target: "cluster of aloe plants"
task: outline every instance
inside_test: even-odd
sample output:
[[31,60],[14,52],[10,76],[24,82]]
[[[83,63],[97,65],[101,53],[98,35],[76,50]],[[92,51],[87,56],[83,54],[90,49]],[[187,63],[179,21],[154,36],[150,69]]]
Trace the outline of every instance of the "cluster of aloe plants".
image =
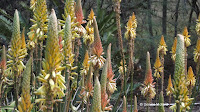
[[[4,45],[2,48],[2,53],[0,65],[0,104],[6,106],[1,106],[1,111],[8,111],[13,110],[21,112],[42,111],[52,112],[53,111],[63,112],[74,111],[98,112],[105,111],[116,111],[118,107],[118,103],[123,99],[123,112],[132,111],[137,112],[137,97],[133,94],[134,62],[134,44],[136,36],[137,20],[135,14],[129,17],[126,27],[126,31],[124,36],[128,45],[128,52],[129,60],[125,60],[122,35],[120,23],[120,0],[113,1],[115,8],[116,16],[116,20],[121,57],[121,66],[119,66],[119,73],[121,76],[121,89],[119,97],[114,106],[110,101],[113,94],[117,89],[116,79],[112,69],[111,54],[111,43],[107,48],[106,57],[104,57],[104,51],[99,33],[98,26],[94,13],[92,9],[88,17],[87,22],[84,18],[81,4],[81,0],[66,0],[64,10],[63,18],[57,19],[54,9],[47,11],[46,0],[31,0],[30,5],[30,9],[34,12],[31,21],[32,25],[29,29],[27,40],[25,40],[25,28],[20,33],[20,25],[18,12],[16,9],[14,16],[12,35],[12,39],[8,48],[7,53]],[[194,60],[196,63],[196,78],[191,67],[187,70],[187,47],[190,46],[190,35],[185,27],[183,34],[179,34],[177,38],[175,38],[171,53],[175,66],[172,80],[170,74],[166,93],[169,97],[169,103],[171,103],[171,95],[175,100],[175,104],[169,108],[177,112],[189,110],[194,98],[197,94],[199,90],[200,60],[200,39],[198,38],[196,47],[194,53]],[[163,92],[165,92],[164,85],[164,57],[167,53],[167,47],[163,35],[157,50],[156,60],[154,66],[154,76],[157,82],[154,82],[150,60],[150,53],[147,51],[145,79],[141,87],[141,93],[146,99],[149,104],[156,95],[156,103],[164,104]],[[130,92],[131,106],[130,111],[127,107],[127,86],[127,78],[131,80]],[[82,45],[82,41],[86,49],[83,61],[80,63],[79,50]],[[197,21],[196,30],[200,37],[200,16]],[[14,94],[14,100],[10,103],[7,91]],[[166,110],[163,105],[159,105],[158,111],[162,112]],[[157,90],[159,85],[161,85],[161,91]],[[134,96],[134,109],[133,106],[133,96]],[[81,67],[77,64],[82,63]],[[149,111],[149,106],[146,110]]]

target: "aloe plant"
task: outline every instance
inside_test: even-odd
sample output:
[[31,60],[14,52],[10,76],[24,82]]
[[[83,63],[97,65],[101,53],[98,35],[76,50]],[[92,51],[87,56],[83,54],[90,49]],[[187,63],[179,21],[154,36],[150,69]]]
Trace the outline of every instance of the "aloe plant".
[[167,51],[167,46],[164,39],[164,37],[162,34],[161,38],[160,43],[158,48],[160,57],[162,70],[161,71],[161,91],[163,91],[164,83],[164,55],[166,55],[166,53],[168,50]]
[[[136,36],[137,20],[134,13],[133,14],[133,15],[129,17],[129,20],[128,20],[126,28],[127,30],[125,33],[125,37],[128,41],[129,45],[129,55],[130,59],[129,57],[128,72],[128,76],[131,75],[131,91],[132,89],[131,94],[131,99],[133,99],[133,88],[132,90],[133,86],[133,82],[134,66],[134,59],[133,61],[134,57],[134,41],[136,37]],[[131,110],[132,112],[132,108],[133,100],[131,100]]]
[[175,100],[176,104],[170,107],[172,109],[176,110],[176,112],[179,112],[188,110],[191,107],[189,107],[192,102],[192,98],[189,98],[188,93],[189,95],[189,92],[186,84],[185,73],[185,59],[184,61],[185,57],[185,49],[184,40],[184,36],[179,34],[177,39],[176,56],[175,63],[174,80],[173,84],[174,86],[173,93]]
[[61,66],[61,64],[62,56],[60,52],[58,40],[58,33],[57,18],[54,10],[52,8],[51,14],[49,18],[48,31],[48,37],[46,45],[45,54],[45,58],[42,63],[43,65],[43,70],[41,70],[41,72],[42,74],[38,76],[38,79],[41,83],[42,81],[42,86],[36,91],[35,92],[36,95],[41,95],[41,98],[36,100],[36,102],[40,102],[47,108],[43,110],[45,110],[48,112],[54,111],[53,110],[53,102],[54,104],[56,97],[61,98],[65,95],[63,91],[66,89],[66,86],[64,85],[65,81],[64,77],[61,75],[61,71],[65,68]]
[[14,80],[15,96],[15,103],[16,109],[18,105],[18,101],[19,85],[19,80],[21,79],[19,79],[23,70],[24,66],[23,62],[23,58],[27,55],[26,48],[22,47],[22,40],[20,32],[20,27],[18,11],[16,9],[14,16],[13,26],[13,30],[11,44],[10,48],[8,49],[8,53],[9,53],[7,57],[8,57],[9,60],[7,62],[8,69],[6,70],[11,70],[11,74],[14,76]]
[[21,103],[20,101],[18,107],[19,112],[31,112],[32,108],[33,108],[33,104],[31,104],[31,97],[30,90],[31,86],[30,88],[31,71],[32,59],[30,58],[27,63],[26,66],[26,67],[23,73],[22,89],[21,99]]
[[[150,61],[150,54],[151,53],[147,52],[146,65],[146,70],[145,77],[143,85],[143,88],[141,88],[141,93],[146,99],[148,104],[150,103],[153,98],[154,98],[156,94],[155,90],[154,86],[155,88],[155,83],[153,83],[153,79],[154,80],[152,76],[152,73]],[[149,112],[149,104],[147,107],[147,112]]]
[[191,44],[191,40],[189,39],[190,35],[188,33],[187,27],[185,27],[183,32],[182,35],[184,36],[185,48],[185,75],[187,75],[187,54],[188,56],[187,51],[187,46],[188,48]]

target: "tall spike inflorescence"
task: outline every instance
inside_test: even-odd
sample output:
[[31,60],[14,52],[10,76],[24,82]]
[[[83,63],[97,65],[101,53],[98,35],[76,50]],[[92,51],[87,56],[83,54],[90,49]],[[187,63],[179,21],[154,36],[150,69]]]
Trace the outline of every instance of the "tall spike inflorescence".
[[179,34],[177,39],[176,56],[175,63],[174,80],[173,84],[174,86],[173,93],[175,100],[175,102],[176,104],[170,107],[171,109],[176,110],[176,112],[186,111],[187,110],[191,108],[189,107],[192,102],[192,99],[188,97],[189,93],[186,83],[185,74],[185,59],[184,61],[185,55],[185,49],[184,40],[184,36]]
[[22,45],[22,41],[20,33],[20,25],[18,11],[16,10],[14,15],[13,24],[13,29],[11,43],[10,48],[8,50],[8,54],[7,56],[9,60],[7,63],[8,69],[7,68],[8,72],[10,70],[12,75],[14,76],[14,80],[15,94],[15,98],[16,108],[18,105],[18,97],[19,83],[19,79],[21,75],[21,73],[23,70],[24,66],[23,62],[23,58],[27,55],[26,48],[23,48]]
[[26,67],[23,73],[22,89],[21,99],[21,103],[20,101],[18,107],[19,112],[31,112],[33,105],[32,103],[31,105],[31,100],[30,87],[31,71],[31,65],[32,59],[30,58],[27,63],[26,66]]
[[36,95],[40,95],[41,97],[41,99],[37,99],[36,102],[41,101],[42,101],[41,103],[45,105],[48,112],[51,112],[53,109],[53,103],[54,103],[56,98],[61,98],[65,95],[63,91],[66,89],[65,84],[64,86],[65,80],[65,78],[61,75],[61,71],[65,68],[63,67],[61,67],[62,54],[60,52],[59,46],[58,33],[57,18],[54,10],[52,8],[51,14],[49,17],[48,31],[48,35],[45,52],[45,58],[42,63],[43,67],[43,70],[41,70],[42,75],[41,73],[38,77],[38,79],[41,83],[42,81],[42,86],[36,91],[35,92]]

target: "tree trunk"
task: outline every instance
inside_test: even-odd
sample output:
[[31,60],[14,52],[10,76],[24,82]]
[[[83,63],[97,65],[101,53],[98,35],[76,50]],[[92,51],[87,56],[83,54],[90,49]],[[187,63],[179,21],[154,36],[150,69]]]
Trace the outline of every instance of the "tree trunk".
[[153,32],[152,23],[151,10],[151,0],[148,0],[148,9],[147,7],[148,11],[148,18],[149,32],[152,37],[153,36]]
[[195,9],[195,7],[197,0],[192,0],[192,6],[189,17],[188,24],[188,28],[187,26],[188,29],[188,33],[190,30],[190,29],[192,18],[193,13]]
[[163,16],[162,21],[163,33],[162,31],[163,35],[166,35],[167,31],[167,22],[166,24],[167,20],[167,0],[163,0]]
[[176,7],[175,16],[175,32],[174,37],[176,37],[177,33],[178,20],[178,12],[180,1],[181,0],[178,0]]

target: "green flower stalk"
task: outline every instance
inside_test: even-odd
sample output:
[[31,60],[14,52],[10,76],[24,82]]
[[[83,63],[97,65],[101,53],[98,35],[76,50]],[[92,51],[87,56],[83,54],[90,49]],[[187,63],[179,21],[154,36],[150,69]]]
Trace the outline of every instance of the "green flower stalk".
[[72,88],[75,90],[77,87],[77,82],[74,77],[75,76],[77,76],[77,73],[72,71],[74,70],[78,67],[74,66],[74,55],[72,51],[72,40],[71,25],[71,19],[69,15],[66,20],[64,31],[64,51],[63,49],[64,53],[65,63],[68,70],[69,70],[69,75],[70,73],[69,79],[73,80],[72,83]]
[[[160,60],[159,53],[159,49],[157,49],[156,61],[155,61],[154,65],[154,69],[155,73],[154,71],[154,77],[156,77],[156,93],[158,93],[158,80],[161,78],[160,73],[164,72],[163,71],[163,67],[162,64]],[[157,104],[158,95],[156,95],[156,102]],[[157,111],[157,106],[156,109]]]
[[137,105],[137,98],[138,97],[134,96],[134,112],[138,112]]
[[161,91],[160,94],[159,99],[159,103],[158,112],[165,112],[164,106],[164,102],[163,91]]
[[160,57],[162,70],[161,73],[161,91],[163,91],[164,83],[164,55],[166,55],[166,53],[168,50],[167,51],[167,46],[164,39],[164,37],[162,34],[161,38],[160,43],[158,47]]
[[101,87],[98,77],[95,77],[95,78],[94,93],[92,103],[92,107],[91,112],[101,112],[102,111],[101,108]]
[[87,107],[87,112],[89,112],[89,108],[90,110],[89,106],[90,100],[89,101],[90,96],[93,96],[93,90],[92,77],[93,73],[92,70],[92,66],[90,65],[86,80],[84,84],[84,86],[81,91],[80,94],[80,98],[82,98],[84,103],[86,103]]
[[[103,111],[104,111],[108,110],[106,111],[112,110],[112,105],[106,106],[108,105],[110,100],[108,96],[106,89],[107,90],[109,91],[108,93],[110,93],[110,91],[112,91],[113,93],[114,89],[113,91],[111,90],[109,89],[113,89],[113,87],[111,83],[108,82],[113,79],[108,79],[108,75],[109,71],[112,72],[112,68],[111,70],[109,69],[111,65],[111,44],[109,44],[107,51],[107,59],[104,65],[101,77],[101,106]],[[116,85],[115,86],[116,88]]]
[[64,84],[65,82],[65,78],[61,75],[61,71],[65,68],[63,67],[61,67],[62,55],[60,52],[59,46],[58,33],[57,18],[54,10],[52,8],[51,14],[49,17],[48,31],[48,35],[45,52],[45,58],[42,63],[43,67],[43,70],[41,70],[42,75],[41,73],[38,77],[38,79],[41,83],[42,81],[42,86],[36,91],[35,92],[36,95],[40,95],[41,97],[41,99],[37,99],[36,102],[41,102],[45,107],[46,108],[42,109],[48,112],[52,112],[53,110],[53,104],[56,100],[56,98],[61,98],[65,95],[63,91],[67,88],[66,87]]
[[78,84],[81,86],[81,90],[80,94],[82,94],[78,96],[82,99],[82,104],[83,102],[82,106],[82,110],[84,107],[84,103],[87,103],[87,99],[89,95],[84,94],[86,93],[85,89],[86,85],[85,83],[87,83],[86,80],[85,76],[86,77],[88,75],[90,63],[89,65],[89,58],[88,51],[86,51],[84,60],[82,66],[83,66],[81,71],[80,72],[81,78],[80,82],[82,83]]
[[[27,33],[28,37],[27,46],[31,51],[30,52],[30,58],[31,56],[33,60],[36,60],[36,62],[33,61],[32,68],[31,78],[31,82],[33,86],[33,88],[32,92],[35,91],[37,85],[39,85],[39,81],[38,83],[35,77],[39,76],[40,72],[42,68],[42,64],[43,48],[43,41],[46,39],[47,35],[48,20],[47,9],[46,0],[31,0],[30,3],[30,8],[33,12],[33,17],[29,20],[32,22],[32,26],[29,29],[31,30]],[[33,68],[35,68],[36,69],[35,74],[34,76],[33,72]],[[35,84],[36,83],[38,84]]]
[[[120,6],[121,0],[112,0],[114,5],[114,9],[116,18],[116,22],[117,30],[118,40],[120,52],[122,62],[123,68],[123,75],[125,76],[121,77],[124,79],[122,79],[123,83],[122,81],[123,85],[122,83],[123,86],[121,87],[123,91],[124,92],[121,92],[116,103],[114,104],[117,106],[120,100],[120,97],[122,97],[124,93],[125,97],[126,95],[126,85],[127,81],[126,80],[127,76],[126,78],[125,65],[125,58],[123,50],[124,49],[123,46],[123,42],[122,35],[121,26],[120,17],[121,19],[120,15],[121,13]],[[116,108],[114,108],[112,112],[115,112],[116,110]]]
[[30,89],[30,85],[31,69],[32,59],[30,58],[27,63],[26,66],[26,67],[23,73],[22,89],[21,99],[21,103],[20,101],[18,107],[19,112],[31,112],[32,108],[33,108],[33,104],[31,104],[31,98]]
[[[67,68],[67,70],[65,70],[65,78],[67,83],[66,85],[67,89],[66,94],[69,94],[68,97],[65,98],[65,105],[66,103],[65,109],[67,109],[67,111],[68,111],[72,92],[74,90],[77,88],[77,81],[75,77],[77,77],[78,74],[75,72],[73,71],[78,68],[76,67],[78,66],[74,66],[74,58],[72,42],[72,36],[73,38],[72,34],[71,23],[71,18],[69,14],[67,18],[66,17],[65,27],[63,31],[64,31],[64,43],[63,50],[64,60],[64,64]],[[72,81],[71,88],[70,87],[70,81]]]
[[126,98],[127,97],[123,96],[123,111],[121,112],[127,112],[127,103]]
[[[125,27],[127,31],[125,33],[125,37],[128,41],[129,45],[129,57],[128,72],[128,76],[131,75],[131,88],[133,88],[133,82],[134,66],[134,60],[133,62],[134,54],[133,56],[134,52],[134,41],[136,37],[136,36],[137,20],[134,13],[133,14],[133,15],[129,17],[129,19],[127,23],[127,26]],[[133,97],[132,99],[133,96],[133,89],[130,90],[132,90],[131,93],[131,112],[132,110],[133,99],[132,101]]]
[[177,111],[175,112],[178,112],[185,111],[190,109],[190,107],[189,107],[192,102],[193,99],[188,97],[189,92],[186,84],[185,73],[185,59],[184,61],[185,53],[184,36],[179,34],[177,39],[176,56],[175,64],[174,79],[173,85],[174,85],[173,93],[175,101],[176,104],[170,107],[172,109]]
[[7,56],[9,60],[8,60],[7,64],[8,68],[6,71],[11,71],[12,76],[13,74],[14,80],[15,96],[15,105],[17,109],[18,103],[18,94],[19,86],[19,82],[21,75],[22,70],[23,72],[24,66],[23,62],[22,62],[25,56],[27,55],[26,48],[23,48],[22,45],[22,39],[20,33],[20,27],[18,11],[16,10],[14,15],[13,24],[13,29],[11,43],[10,48],[8,50],[8,56]]
[[110,99],[111,96],[114,92],[115,91],[117,90],[116,79],[114,79],[114,75],[115,76],[112,70],[111,57],[111,44],[109,44],[107,52],[108,67],[107,74],[107,92]]

